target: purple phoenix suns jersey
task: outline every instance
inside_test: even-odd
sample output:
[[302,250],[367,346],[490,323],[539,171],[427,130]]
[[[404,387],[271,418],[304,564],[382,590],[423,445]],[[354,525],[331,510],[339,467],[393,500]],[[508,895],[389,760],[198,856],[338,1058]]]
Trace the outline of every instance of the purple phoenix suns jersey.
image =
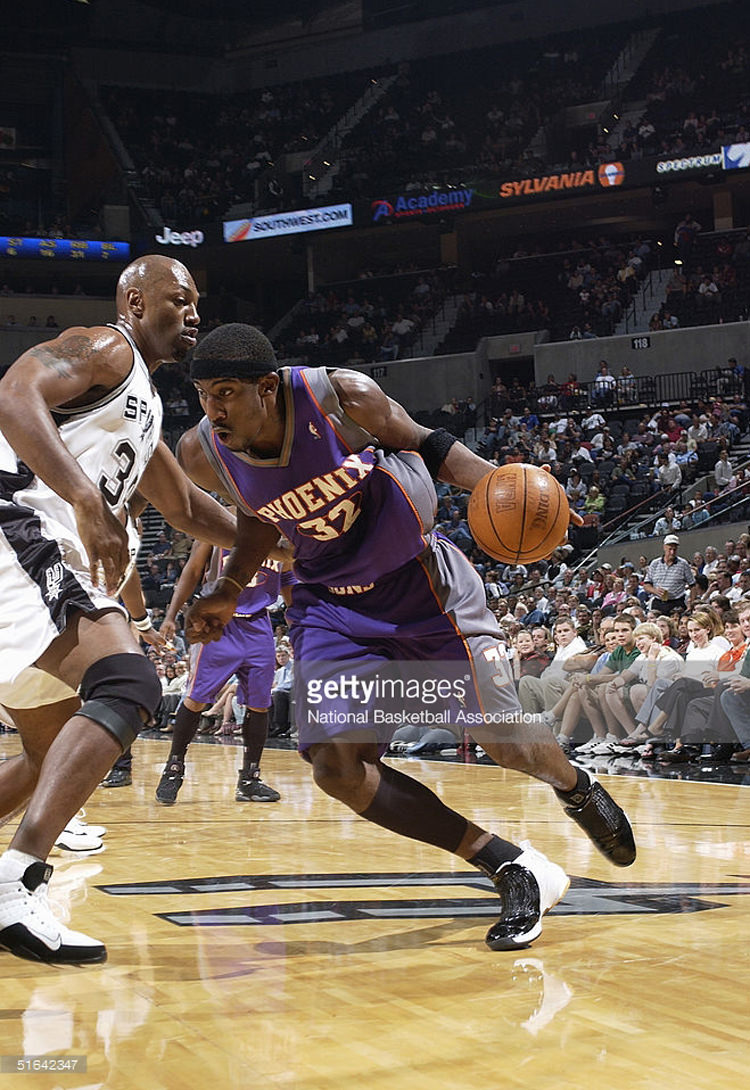
[[434,486],[420,456],[414,452],[387,452],[377,446],[378,440],[346,416],[325,368],[282,368],[279,393],[285,412],[285,433],[279,457],[266,459],[231,451],[212,433],[207,417],[199,423],[198,434],[209,461],[244,513],[276,526],[294,546],[294,572],[299,582],[324,584],[333,594],[358,594],[425,551],[434,521],[437,503]]

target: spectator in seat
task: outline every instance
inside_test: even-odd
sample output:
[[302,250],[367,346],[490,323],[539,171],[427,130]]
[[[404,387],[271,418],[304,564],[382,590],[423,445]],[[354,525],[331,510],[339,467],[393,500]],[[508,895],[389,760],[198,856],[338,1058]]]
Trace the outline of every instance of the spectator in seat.
[[721,490],[728,487],[732,482],[733,475],[734,471],[726,450],[722,450],[717,461],[714,466],[714,478],[716,483],[717,489]]
[[674,244],[677,250],[678,256],[685,270],[689,269],[696,237],[702,229],[701,225],[693,218],[692,213],[688,212],[676,226],[674,236]]
[[519,683],[519,698],[524,712],[530,713],[546,711],[552,708],[562,694],[567,684],[567,680],[563,667],[564,662],[573,655],[587,651],[585,642],[577,634],[575,626],[571,619],[559,619],[554,628],[554,638],[557,649],[552,661],[539,678],[523,677]]
[[624,365],[617,380],[617,390],[619,402],[627,403],[631,403],[636,400],[637,390],[637,381],[631,370]]
[[293,665],[288,647],[280,643],[276,652],[277,668],[275,672],[271,690],[272,704],[271,721],[269,731],[269,735],[273,737],[285,736],[291,731],[291,710],[290,705],[293,680]]
[[553,659],[546,647],[539,648],[535,645],[531,630],[522,628],[515,637],[511,651],[511,662],[514,679],[518,683],[521,677],[530,676],[538,679]]
[[540,410],[544,412],[551,412],[557,408],[559,403],[561,389],[555,380],[554,375],[549,374],[537,403]]
[[601,516],[605,508],[605,497],[596,485],[591,485],[584,501],[583,508],[583,515],[594,515]]
[[587,491],[587,487],[579,472],[574,469],[569,478],[566,489],[566,493],[571,507],[578,509],[583,506]]
[[608,365],[606,361],[602,360],[599,365],[596,377],[595,377],[591,396],[594,403],[600,406],[604,405],[608,405],[613,402],[616,389],[616,380],[614,376],[610,374]]
[[667,490],[672,490],[678,488],[682,482],[682,470],[676,459],[673,462],[665,451],[657,455],[657,468],[656,475],[661,488]]
[[470,552],[474,545],[474,541],[471,535],[467,522],[463,519],[458,511],[454,511],[451,516],[451,520],[448,526],[445,530],[445,534],[460,550],[466,554]]
[[717,307],[721,302],[722,297],[718,286],[714,278],[711,275],[707,274],[702,277],[697,290],[697,298],[699,303],[705,309]]
[[626,743],[643,741],[646,735],[646,729],[638,725],[632,713],[638,714],[656,680],[663,679],[673,683],[683,670],[683,662],[677,652],[662,643],[660,628],[654,623],[648,622],[636,626],[633,634],[635,645],[639,653],[637,658],[605,688],[605,697],[610,712],[627,734]]
[[664,536],[662,535],[673,533],[681,528],[680,523],[676,516],[675,509],[671,506],[667,506],[662,516],[655,522],[653,532],[654,536]]

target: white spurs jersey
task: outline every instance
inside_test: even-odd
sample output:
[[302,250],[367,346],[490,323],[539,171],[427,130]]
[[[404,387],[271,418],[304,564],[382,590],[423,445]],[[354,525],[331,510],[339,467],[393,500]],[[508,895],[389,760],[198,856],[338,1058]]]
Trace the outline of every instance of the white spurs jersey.
[[[52,412],[61,439],[84,472],[100,490],[115,514],[126,523],[127,505],[159,441],[163,412],[161,400],[152,383],[146,363],[128,333],[119,326],[113,326],[129,343],[133,352],[133,363],[129,373],[117,387],[95,402],[74,408],[55,408]],[[44,537],[56,539],[65,563],[76,569],[86,569],[89,563],[80,543],[73,508],[27,468],[0,432],[0,508],[8,504],[29,508],[41,521]]]

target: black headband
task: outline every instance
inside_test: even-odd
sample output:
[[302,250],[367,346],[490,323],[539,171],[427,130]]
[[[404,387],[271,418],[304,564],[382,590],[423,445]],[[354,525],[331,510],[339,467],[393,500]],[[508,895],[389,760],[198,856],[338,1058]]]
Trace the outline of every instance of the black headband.
[[192,381],[207,379],[231,378],[246,379],[256,378],[269,373],[274,373],[278,370],[275,359],[266,362],[247,358],[229,359],[210,357],[193,357],[190,364],[190,377]]

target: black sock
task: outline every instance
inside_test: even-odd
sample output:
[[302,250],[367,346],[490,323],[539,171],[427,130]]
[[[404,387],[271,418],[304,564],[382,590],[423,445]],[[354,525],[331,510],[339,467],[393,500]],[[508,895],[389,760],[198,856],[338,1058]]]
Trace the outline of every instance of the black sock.
[[581,805],[585,800],[591,785],[591,781],[586,771],[581,768],[577,768],[577,784],[568,791],[563,791],[555,788],[555,792],[559,799],[567,805],[576,807]]
[[255,711],[248,708],[245,713],[245,717],[242,726],[242,733],[244,750],[243,759],[243,770],[248,770],[251,765],[259,766],[261,757],[268,733],[268,711]]
[[481,870],[488,876],[493,877],[504,863],[513,861],[522,854],[522,849],[511,843],[503,840],[494,834],[489,841],[472,857],[468,861],[474,866]]
[[184,760],[187,749],[196,734],[202,713],[198,711],[192,711],[183,702],[178,709],[175,716],[171,747],[169,760],[177,759]]
[[381,780],[371,804],[359,815],[367,820],[407,837],[424,842],[455,853],[465,834],[468,823],[464,817],[445,806],[437,796],[424,785],[386,765],[380,765]]

